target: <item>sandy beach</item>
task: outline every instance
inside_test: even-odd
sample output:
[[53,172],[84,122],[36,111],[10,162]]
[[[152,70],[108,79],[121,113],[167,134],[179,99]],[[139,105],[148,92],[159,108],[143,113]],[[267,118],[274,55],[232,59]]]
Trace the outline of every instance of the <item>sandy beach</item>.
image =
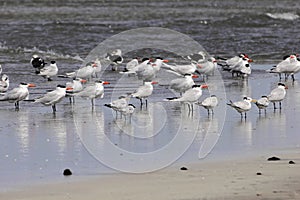
[[[222,161],[214,161],[202,162],[186,165],[187,170],[180,170],[181,166],[172,166],[162,170],[151,173],[139,174],[118,174],[88,177],[67,177],[58,182],[32,186],[28,186],[0,193],[1,199],[28,199],[32,200],[39,199],[87,199],[129,199],[133,200],[137,199],[141,200],[156,199],[174,200],[183,199],[300,199],[300,176],[299,172],[300,168],[300,149],[298,149],[275,155],[282,160],[276,161],[267,161],[268,155],[262,155],[245,159],[238,159]],[[288,164],[292,160],[296,164]]]

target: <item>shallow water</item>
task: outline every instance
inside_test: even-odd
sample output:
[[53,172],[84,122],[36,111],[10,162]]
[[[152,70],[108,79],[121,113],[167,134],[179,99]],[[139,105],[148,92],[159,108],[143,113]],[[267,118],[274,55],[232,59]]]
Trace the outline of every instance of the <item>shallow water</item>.
[[[252,75],[246,80],[234,78],[226,72],[221,72],[223,82],[219,82],[219,76],[210,77],[207,81],[211,89],[203,91],[203,98],[213,93],[220,97],[220,102],[213,117],[208,117],[204,109],[196,107],[192,116],[187,108],[177,103],[164,102],[163,98],[175,96],[166,85],[173,77],[165,71],[161,73],[153,94],[149,99],[148,109],[139,110],[139,100],[130,100],[138,107],[130,123],[128,119],[115,119],[115,113],[103,106],[122,94],[134,91],[140,83],[135,77],[127,77],[108,70],[103,73],[101,78],[112,83],[105,88],[105,98],[97,100],[95,110],[91,109],[89,101],[77,98],[75,106],[70,105],[67,98],[58,105],[58,111],[55,116],[51,112],[51,108],[28,102],[21,102],[21,111],[15,112],[12,104],[0,102],[0,116],[1,120],[0,131],[0,186],[4,189],[15,185],[54,180],[61,180],[63,168],[71,168],[77,176],[111,173],[117,172],[100,163],[95,157],[115,168],[121,168],[125,171],[158,169],[176,160],[177,164],[192,162],[203,162],[208,159],[221,159],[254,154],[258,152],[274,152],[279,149],[299,148],[300,137],[298,133],[299,126],[299,82],[286,82],[289,87],[282,111],[273,112],[271,105],[266,114],[259,115],[255,106],[249,111],[247,120],[241,120],[238,112],[225,105],[230,100],[239,100],[245,95],[257,98],[270,92],[277,84],[278,78],[265,72],[286,54],[297,51],[299,36],[299,17],[296,13],[300,6],[294,1],[273,1],[271,6],[268,1],[215,1],[211,2],[201,1],[159,1],[146,4],[138,1],[122,2],[49,1],[43,2],[29,0],[22,3],[1,2],[0,13],[1,32],[0,45],[0,61],[4,72],[10,76],[12,89],[20,82],[34,82],[38,87],[30,90],[32,98],[39,96],[49,89],[53,89],[59,83],[63,84],[69,80],[56,78],[51,82],[45,82],[42,78],[35,75],[29,63],[32,54],[38,53],[48,61],[56,59],[61,74],[78,68],[92,49],[104,40],[116,34],[129,29],[154,26],[168,28],[183,33],[199,42],[210,54],[220,56],[231,56],[241,52],[246,52],[256,61]],[[125,62],[135,55],[143,56],[146,54],[152,56],[161,55],[159,50],[145,49],[126,53]],[[164,56],[174,62],[182,61],[170,52],[162,52]],[[131,152],[142,153],[155,152],[148,157],[135,157]],[[225,92],[220,87],[224,82]],[[177,42],[170,42],[170,48]],[[116,152],[111,146],[118,147]],[[173,40],[166,35],[166,40]],[[199,157],[206,158],[199,161]],[[198,82],[203,83],[201,78]]]

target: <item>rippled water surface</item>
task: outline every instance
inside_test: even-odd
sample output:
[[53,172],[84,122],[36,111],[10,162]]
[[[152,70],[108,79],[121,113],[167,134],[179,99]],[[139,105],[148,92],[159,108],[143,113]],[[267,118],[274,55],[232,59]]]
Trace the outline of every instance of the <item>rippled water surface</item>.
[[[31,90],[31,98],[37,97],[58,84],[63,84],[68,80],[56,78],[51,82],[47,82],[41,77],[37,77],[29,63],[32,54],[38,53],[48,61],[57,60],[60,73],[72,71],[81,66],[86,56],[101,42],[121,32],[135,28],[150,27],[161,27],[177,31],[184,34],[198,42],[212,55],[228,57],[244,51],[254,59],[253,72],[248,80],[233,78],[226,72],[221,72],[226,94],[219,87],[219,77],[211,77],[206,81],[211,88],[203,92],[203,98],[213,93],[223,95],[213,117],[208,117],[206,111],[197,107],[191,116],[187,108],[177,103],[164,102],[163,98],[175,96],[167,87],[167,83],[174,77],[165,72],[160,73],[153,95],[149,99],[148,109],[139,109],[139,100],[131,100],[137,107],[131,123],[122,119],[115,119],[115,114],[103,105],[122,94],[134,91],[141,83],[134,77],[125,77],[107,68],[100,78],[111,82],[105,89],[105,97],[96,101],[96,109],[92,111],[89,100],[76,99],[76,104],[72,106],[67,99],[58,105],[58,113],[54,116],[51,112],[51,108],[28,102],[21,102],[20,112],[15,112],[12,104],[0,101],[0,186],[4,188],[19,183],[23,184],[32,181],[60,179],[62,170],[67,167],[72,168],[75,175],[90,175],[115,172],[101,164],[92,156],[91,151],[103,153],[109,158],[110,154],[109,150],[110,143],[129,152],[144,153],[154,151],[162,148],[178,135],[178,132],[182,133],[178,147],[193,142],[177,162],[198,162],[199,151],[203,157],[209,152],[208,158],[218,159],[264,151],[270,152],[283,148],[299,148],[299,116],[300,112],[299,95],[299,82],[286,82],[289,87],[282,111],[273,112],[272,107],[268,108],[267,115],[259,115],[255,105],[248,115],[248,120],[241,120],[239,114],[225,105],[228,100],[239,100],[245,95],[256,98],[269,93],[276,85],[279,78],[264,71],[276,64],[286,54],[299,51],[299,5],[297,1],[251,1],[93,1],[89,2],[77,0],[67,1],[12,1],[0,2],[0,63],[3,68],[3,73],[10,75],[11,89],[21,82],[34,82],[38,87]],[[133,55],[146,56],[159,56],[160,50],[143,49],[128,53],[124,57],[126,63]],[[174,62],[182,62],[179,58],[167,51],[162,55]],[[128,153],[122,152],[119,156],[120,160],[133,159]],[[162,162],[173,156],[171,151],[160,156]],[[170,46],[176,42],[166,36],[166,40],[170,40]],[[144,167],[150,164],[145,161],[140,167]],[[98,146],[90,146],[95,140]],[[196,82],[203,83],[200,77]],[[103,138],[110,138],[110,142]],[[215,148],[211,151],[217,140]]]

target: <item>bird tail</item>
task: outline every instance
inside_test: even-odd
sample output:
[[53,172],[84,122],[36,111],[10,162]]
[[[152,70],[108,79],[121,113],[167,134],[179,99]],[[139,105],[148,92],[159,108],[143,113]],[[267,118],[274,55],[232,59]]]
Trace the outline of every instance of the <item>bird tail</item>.
[[111,104],[104,104],[104,106],[111,108],[112,108]]
[[229,104],[228,102],[227,105],[232,106],[233,102],[230,100]]
[[165,101],[177,101],[178,97],[170,97],[172,98],[167,98],[163,100]]

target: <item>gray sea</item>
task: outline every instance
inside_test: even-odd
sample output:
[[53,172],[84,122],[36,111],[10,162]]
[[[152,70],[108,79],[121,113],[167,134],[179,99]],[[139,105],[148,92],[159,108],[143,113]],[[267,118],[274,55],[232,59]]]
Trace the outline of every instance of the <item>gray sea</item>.
[[[181,166],[190,163],[234,158],[255,155],[272,155],[283,150],[300,148],[299,122],[300,108],[299,100],[300,95],[298,74],[294,83],[290,80],[285,82],[289,88],[281,111],[274,112],[271,105],[267,110],[267,114],[259,114],[254,104],[246,120],[242,120],[237,112],[226,105],[229,100],[240,100],[244,95],[256,98],[267,94],[278,84],[278,76],[264,72],[278,63],[284,55],[299,52],[300,6],[297,1],[271,1],[267,0],[243,1],[238,0],[220,1],[86,1],[79,0],[51,1],[24,0],[26,1],[0,1],[0,63],[5,74],[9,75],[12,89],[22,82],[33,82],[38,86],[30,91],[30,98],[37,97],[58,85],[71,80],[55,77],[51,83],[34,74],[34,70],[29,62],[33,53],[41,56],[49,63],[51,59],[57,62],[60,74],[78,69],[86,60],[91,51],[101,43],[112,37],[134,29],[154,27],[175,31],[199,43],[206,51],[215,56],[230,57],[245,52],[255,61],[252,66],[253,72],[248,79],[232,78],[230,74],[221,70],[206,80],[210,90],[204,90],[202,99],[214,93],[221,98],[213,116],[207,116],[206,110],[196,106],[193,114],[189,113],[187,107],[180,104],[162,101],[167,97],[176,95],[169,90],[167,84],[174,76],[162,71],[157,78],[159,84],[155,86],[147,108],[140,109],[138,100],[132,98],[131,102],[138,107],[131,120],[123,118],[116,119],[114,112],[103,106],[122,94],[133,91],[142,83],[134,77],[123,76],[117,72],[111,71],[108,65],[101,75],[101,79],[112,83],[105,88],[105,97],[97,100],[93,111],[89,100],[77,98],[75,105],[70,105],[67,99],[58,104],[56,116],[52,114],[51,108],[29,102],[21,102],[21,108],[17,113],[9,102],[0,102],[0,185],[2,190],[20,185],[52,181],[63,180],[62,170],[69,167],[76,177],[98,175],[122,171],[139,172],[156,170],[173,164]],[[134,56],[147,57],[163,56],[175,64],[183,61],[172,52],[151,48],[146,45],[124,54],[124,64]],[[188,43],[183,37],[182,41],[165,34],[162,38],[178,51],[189,51],[189,49],[176,49],[176,43]],[[123,43],[113,44],[122,49],[123,44],[128,42],[128,38],[123,38]],[[140,42],[147,44],[153,42],[151,37]],[[136,34],[131,34],[129,38],[135,40]],[[195,81],[202,84],[204,80],[200,78]],[[105,50],[113,47],[105,46]]]

